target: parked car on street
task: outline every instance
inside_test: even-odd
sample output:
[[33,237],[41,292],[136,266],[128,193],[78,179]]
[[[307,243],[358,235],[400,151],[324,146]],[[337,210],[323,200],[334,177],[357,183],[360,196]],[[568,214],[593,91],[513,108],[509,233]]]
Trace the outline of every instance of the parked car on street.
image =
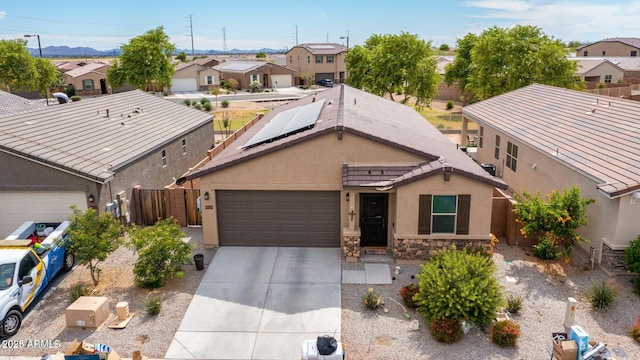
[[327,87],[333,87],[334,85],[334,84],[333,80],[329,79],[323,79],[316,82],[316,84],[320,86]]

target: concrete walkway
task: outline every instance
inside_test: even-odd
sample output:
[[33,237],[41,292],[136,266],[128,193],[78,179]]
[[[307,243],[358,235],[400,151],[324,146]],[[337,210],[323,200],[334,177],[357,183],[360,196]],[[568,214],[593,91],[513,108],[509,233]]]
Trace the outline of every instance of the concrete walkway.
[[168,359],[300,359],[302,343],[307,339],[315,339],[318,335],[330,334],[340,338],[341,324],[341,254],[339,248],[220,247],[217,251],[201,283],[165,356]]

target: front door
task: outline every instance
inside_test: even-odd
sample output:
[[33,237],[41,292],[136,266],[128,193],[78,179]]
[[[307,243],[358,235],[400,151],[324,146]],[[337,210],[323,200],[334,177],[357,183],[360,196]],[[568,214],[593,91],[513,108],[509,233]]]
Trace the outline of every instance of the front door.
[[379,193],[369,194],[365,193],[360,195],[360,215],[361,247],[387,247],[387,212],[388,194],[377,194]]

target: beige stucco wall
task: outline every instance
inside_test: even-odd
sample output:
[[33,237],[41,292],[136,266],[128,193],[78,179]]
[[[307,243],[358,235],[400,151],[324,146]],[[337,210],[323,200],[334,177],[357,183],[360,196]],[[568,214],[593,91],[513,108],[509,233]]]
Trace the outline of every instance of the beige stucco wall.
[[313,82],[315,73],[334,73],[334,81],[339,82],[339,72],[345,72],[346,78],[345,52],[333,55],[334,59],[334,63],[326,63],[326,55],[323,55],[323,63],[319,64],[315,64],[315,55],[309,52],[305,49],[301,47],[292,48],[286,55],[287,59],[287,67],[295,70],[298,77],[302,77],[306,74],[310,75]]
[[[636,48],[624,44],[619,42],[599,42],[587,46],[583,48],[576,52],[576,56],[583,57],[586,50],[588,52],[587,57],[614,56],[622,56],[626,57],[631,56],[631,51],[637,51],[636,56],[640,56],[640,50]],[[605,54],[602,54],[604,50]]]
[[[216,86],[220,84],[220,76],[218,71],[211,68],[201,70],[197,75],[198,77],[197,83],[200,90],[207,90],[209,86]],[[213,84],[207,84],[207,76],[212,76]]]
[[82,94],[84,90],[83,81],[88,79],[93,80],[93,91],[97,90],[99,92],[101,89],[100,79],[105,79],[105,73],[107,66],[100,68],[95,71],[73,78],[65,74],[66,82],[67,84],[71,84],[75,89],[77,93]]
[[605,62],[585,73],[579,77],[583,80],[588,80],[588,78],[598,77],[600,82],[605,82],[605,75],[612,75],[611,83],[618,83],[620,79],[624,78],[624,72],[623,70]]
[[[542,196],[554,190],[562,191],[576,184],[581,190],[581,196],[594,199],[595,203],[589,205],[587,215],[589,220],[587,225],[579,229],[578,233],[585,237],[589,242],[580,244],[587,252],[591,246],[597,249],[601,249],[603,241],[607,242],[612,248],[619,249],[628,246],[629,240],[634,239],[640,232],[640,223],[636,219],[640,219],[640,202],[636,205],[629,205],[630,195],[617,199],[609,199],[603,194],[597,190],[597,184],[602,181],[591,178],[556,161],[554,153],[543,153],[490,128],[484,125],[484,140],[483,148],[478,149],[477,158],[480,163],[493,163],[497,165],[497,175],[502,177],[510,186],[511,190],[520,194],[525,191],[534,194],[539,191]],[[504,167],[508,140],[518,146],[518,160],[516,172]],[[494,159],[495,135],[501,135],[501,148],[499,160]],[[562,148],[557,150],[562,153]]]

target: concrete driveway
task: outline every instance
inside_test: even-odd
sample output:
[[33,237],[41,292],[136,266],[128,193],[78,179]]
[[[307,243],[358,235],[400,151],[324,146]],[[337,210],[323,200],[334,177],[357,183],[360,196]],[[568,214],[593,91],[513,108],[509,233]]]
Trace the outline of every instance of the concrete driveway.
[[220,247],[217,251],[202,280],[165,356],[168,359],[300,359],[302,342],[306,339],[315,339],[318,335],[330,334],[340,338],[341,324],[341,260],[339,248]]

